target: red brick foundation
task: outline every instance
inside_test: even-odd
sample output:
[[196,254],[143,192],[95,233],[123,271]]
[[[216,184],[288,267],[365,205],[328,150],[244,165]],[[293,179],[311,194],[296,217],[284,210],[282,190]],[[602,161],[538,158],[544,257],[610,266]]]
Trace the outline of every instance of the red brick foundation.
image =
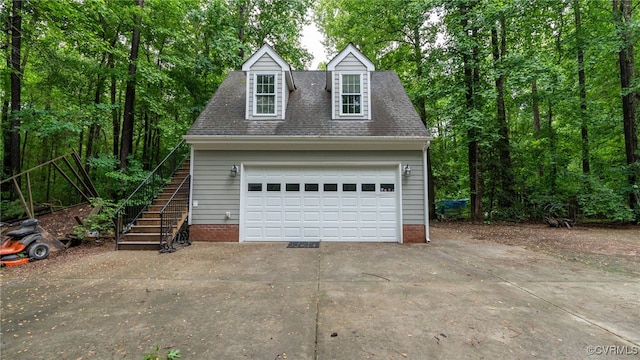
[[[231,225],[219,224],[194,224],[189,227],[190,239],[192,241],[223,242],[239,242],[239,225],[235,224]],[[409,225],[405,224],[403,227],[403,243],[425,243],[425,225]]]
[[403,224],[403,243],[426,243],[425,236],[425,225],[413,225]]
[[194,224],[189,227],[190,240],[193,241],[222,242],[239,242],[239,224]]

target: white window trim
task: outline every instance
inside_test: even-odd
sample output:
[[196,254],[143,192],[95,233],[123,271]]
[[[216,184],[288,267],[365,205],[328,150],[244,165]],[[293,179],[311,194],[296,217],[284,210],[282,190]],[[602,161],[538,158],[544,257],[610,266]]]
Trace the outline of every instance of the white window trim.
[[[365,106],[369,106],[368,103],[365,105],[364,88],[364,79],[363,79],[366,74],[362,72],[341,72],[339,75],[339,115],[342,117],[352,117],[361,118],[365,116]],[[360,109],[360,113],[343,113],[343,79],[344,75],[359,75],[360,83],[360,102],[361,100]]]
[[[253,75],[253,89],[252,93],[253,105],[252,113],[254,117],[278,117],[278,90],[278,83],[279,79],[278,77],[278,73],[274,72],[255,72]],[[261,75],[274,75],[274,113],[257,113],[257,99],[258,95],[257,90],[257,77]]]

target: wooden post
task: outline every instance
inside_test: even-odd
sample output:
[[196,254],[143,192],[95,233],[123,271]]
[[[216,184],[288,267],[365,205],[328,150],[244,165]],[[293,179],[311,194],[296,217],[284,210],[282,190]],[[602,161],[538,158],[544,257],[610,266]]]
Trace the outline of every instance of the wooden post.
[[33,218],[34,217],[33,213],[27,204],[20,188],[16,179],[16,177],[13,177],[13,183],[15,187],[21,201],[29,218]]
[[94,195],[91,188],[86,184],[84,180],[72,165],[66,157],[62,159],[67,166],[82,186],[82,188],[92,196]]
[[73,182],[63,170],[54,162],[53,163],[54,167],[58,170],[65,179],[74,187],[87,202],[90,202],[90,198],[74,183]]
[[88,188],[89,192],[94,196],[92,197],[100,197],[98,192],[85,169],[82,165],[80,158],[76,152],[75,153],[75,149],[71,154],[75,162],[80,174],[84,180],[85,183]]
[[27,186],[27,190],[29,199],[29,203],[30,211],[34,218],[35,214],[33,203],[33,199],[31,187],[30,178],[29,172],[26,173]]

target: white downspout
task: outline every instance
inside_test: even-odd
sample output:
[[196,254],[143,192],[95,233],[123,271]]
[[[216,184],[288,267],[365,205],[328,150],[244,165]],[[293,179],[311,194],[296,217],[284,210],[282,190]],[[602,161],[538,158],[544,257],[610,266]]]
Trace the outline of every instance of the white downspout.
[[429,218],[429,188],[428,177],[427,150],[430,145],[430,141],[427,141],[423,147],[423,170],[424,192],[424,209],[425,219],[424,217],[425,225],[425,239],[427,243],[430,243]]
[[192,145],[190,148],[190,167],[189,171],[190,175],[189,200],[188,215],[188,225],[192,225],[193,200],[194,177],[193,172],[194,174],[195,154],[194,148]]

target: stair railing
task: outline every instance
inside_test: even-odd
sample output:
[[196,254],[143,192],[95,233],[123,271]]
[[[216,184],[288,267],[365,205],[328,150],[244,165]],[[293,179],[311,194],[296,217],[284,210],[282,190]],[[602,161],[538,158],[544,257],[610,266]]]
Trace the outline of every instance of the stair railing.
[[[182,220],[186,220],[186,213],[188,210],[189,195],[190,187],[190,175],[187,175],[182,181],[166,203],[160,211],[160,243],[161,249],[169,250],[172,245],[175,233],[179,230],[177,225]],[[174,227],[176,231],[174,233]]]
[[182,139],[174,148],[121,204],[115,211],[114,219],[115,231],[115,238],[116,250],[123,235],[127,233],[135,222],[153,201],[165,185],[170,181],[171,177],[177,170],[189,155],[189,145]]

